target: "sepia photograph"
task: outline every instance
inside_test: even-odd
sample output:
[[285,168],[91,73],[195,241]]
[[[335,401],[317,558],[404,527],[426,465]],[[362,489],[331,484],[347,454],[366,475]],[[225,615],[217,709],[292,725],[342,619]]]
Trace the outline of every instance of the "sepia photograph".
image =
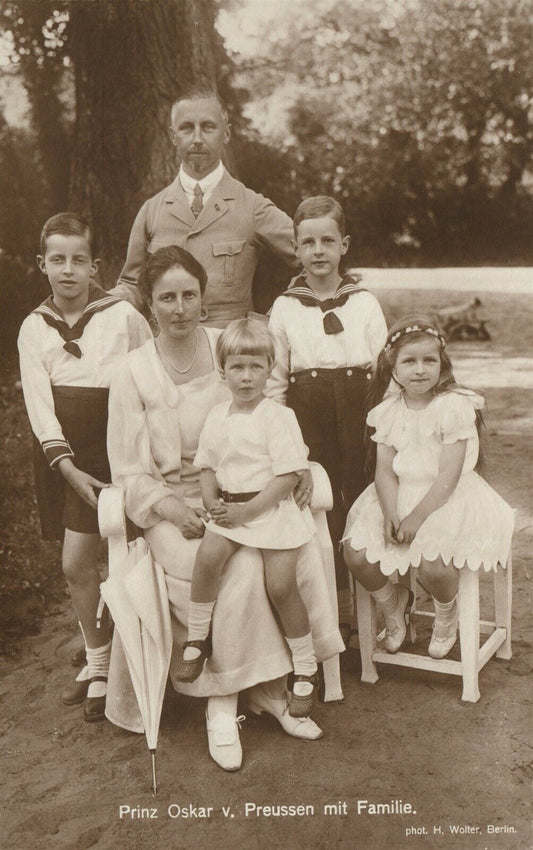
[[0,850],[529,850],[532,846],[533,492],[533,0],[8,0],[0,0],[0,757]]

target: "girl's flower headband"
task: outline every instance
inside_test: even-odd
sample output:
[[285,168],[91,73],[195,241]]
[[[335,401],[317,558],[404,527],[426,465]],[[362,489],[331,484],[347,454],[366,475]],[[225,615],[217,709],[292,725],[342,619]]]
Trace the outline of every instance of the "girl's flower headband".
[[398,331],[393,334],[385,346],[384,350],[387,355],[390,351],[392,346],[398,339],[407,334],[413,332],[423,332],[431,335],[437,338],[441,344],[443,349],[445,346],[445,338],[440,332],[433,328],[429,327],[422,327],[418,325],[412,325]]

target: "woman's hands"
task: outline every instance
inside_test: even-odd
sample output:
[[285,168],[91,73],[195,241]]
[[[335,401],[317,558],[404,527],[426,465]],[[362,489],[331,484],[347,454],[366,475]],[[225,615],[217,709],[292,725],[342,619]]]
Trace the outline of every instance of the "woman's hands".
[[207,514],[202,508],[191,508],[186,505],[175,496],[166,496],[154,505],[154,509],[159,516],[175,525],[186,539],[202,538],[205,528],[203,520],[207,520]]
[[82,500],[91,507],[97,509],[97,495],[95,490],[100,490],[111,486],[107,483],[103,483],[89,474],[77,468],[70,458],[64,458],[58,462],[58,468],[61,474],[67,482]]
[[313,480],[310,470],[304,470],[300,477],[300,478],[293,491],[293,497],[297,505],[301,510],[310,505],[313,493]]

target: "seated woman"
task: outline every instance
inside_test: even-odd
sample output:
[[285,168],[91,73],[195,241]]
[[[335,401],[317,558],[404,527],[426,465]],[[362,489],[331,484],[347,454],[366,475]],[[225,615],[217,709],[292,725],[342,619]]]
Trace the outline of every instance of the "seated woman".
[[[225,770],[239,769],[242,758],[237,721],[237,693],[251,687],[247,700],[251,711],[272,713],[289,735],[308,740],[319,739],[323,733],[310,717],[296,718],[289,716],[284,678],[292,669],[291,657],[266,593],[260,552],[245,546],[232,555],[224,569],[212,621],[212,653],[195,683],[176,682],[175,669],[186,637],[191,575],[199,543],[204,533],[206,515],[200,504],[199,471],[193,464],[202,427],[211,408],[231,398],[216,366],[215,347],[220,330],[199,326],[208,315],[201,302],[207,279],[204,269],[186,250],[173,246],[158,249],[148,260],[140,286],[160,330],[157,336],[126,358],[112,382],[109,405],[108,446],[113,482],[125,489],[127,514],[143,531],[154,558],[165,570],[174,631],[175,658],[171,661],[170,675],[176,690],[187,695],[208,697],[206,716],[210,756]],[[322,661],[344,650],[329,599],[318,546],[314,539],[303,548],[297,569],[298,585],[308,612],[317,660]],[[106,714],[111,721],[132,729],[121,683],[110,677]],[[296,497],[299,504],[308,504],[302,492]]]

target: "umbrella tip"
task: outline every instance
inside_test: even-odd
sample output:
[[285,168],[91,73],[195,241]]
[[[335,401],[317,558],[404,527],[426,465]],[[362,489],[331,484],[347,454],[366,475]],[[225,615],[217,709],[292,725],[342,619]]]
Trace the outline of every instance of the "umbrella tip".
[[155,749],[150,749],[151,758],[152,766],[152,789],[154,796],[157,795],[157,789],[156,768],[155,753],[156,753]]

